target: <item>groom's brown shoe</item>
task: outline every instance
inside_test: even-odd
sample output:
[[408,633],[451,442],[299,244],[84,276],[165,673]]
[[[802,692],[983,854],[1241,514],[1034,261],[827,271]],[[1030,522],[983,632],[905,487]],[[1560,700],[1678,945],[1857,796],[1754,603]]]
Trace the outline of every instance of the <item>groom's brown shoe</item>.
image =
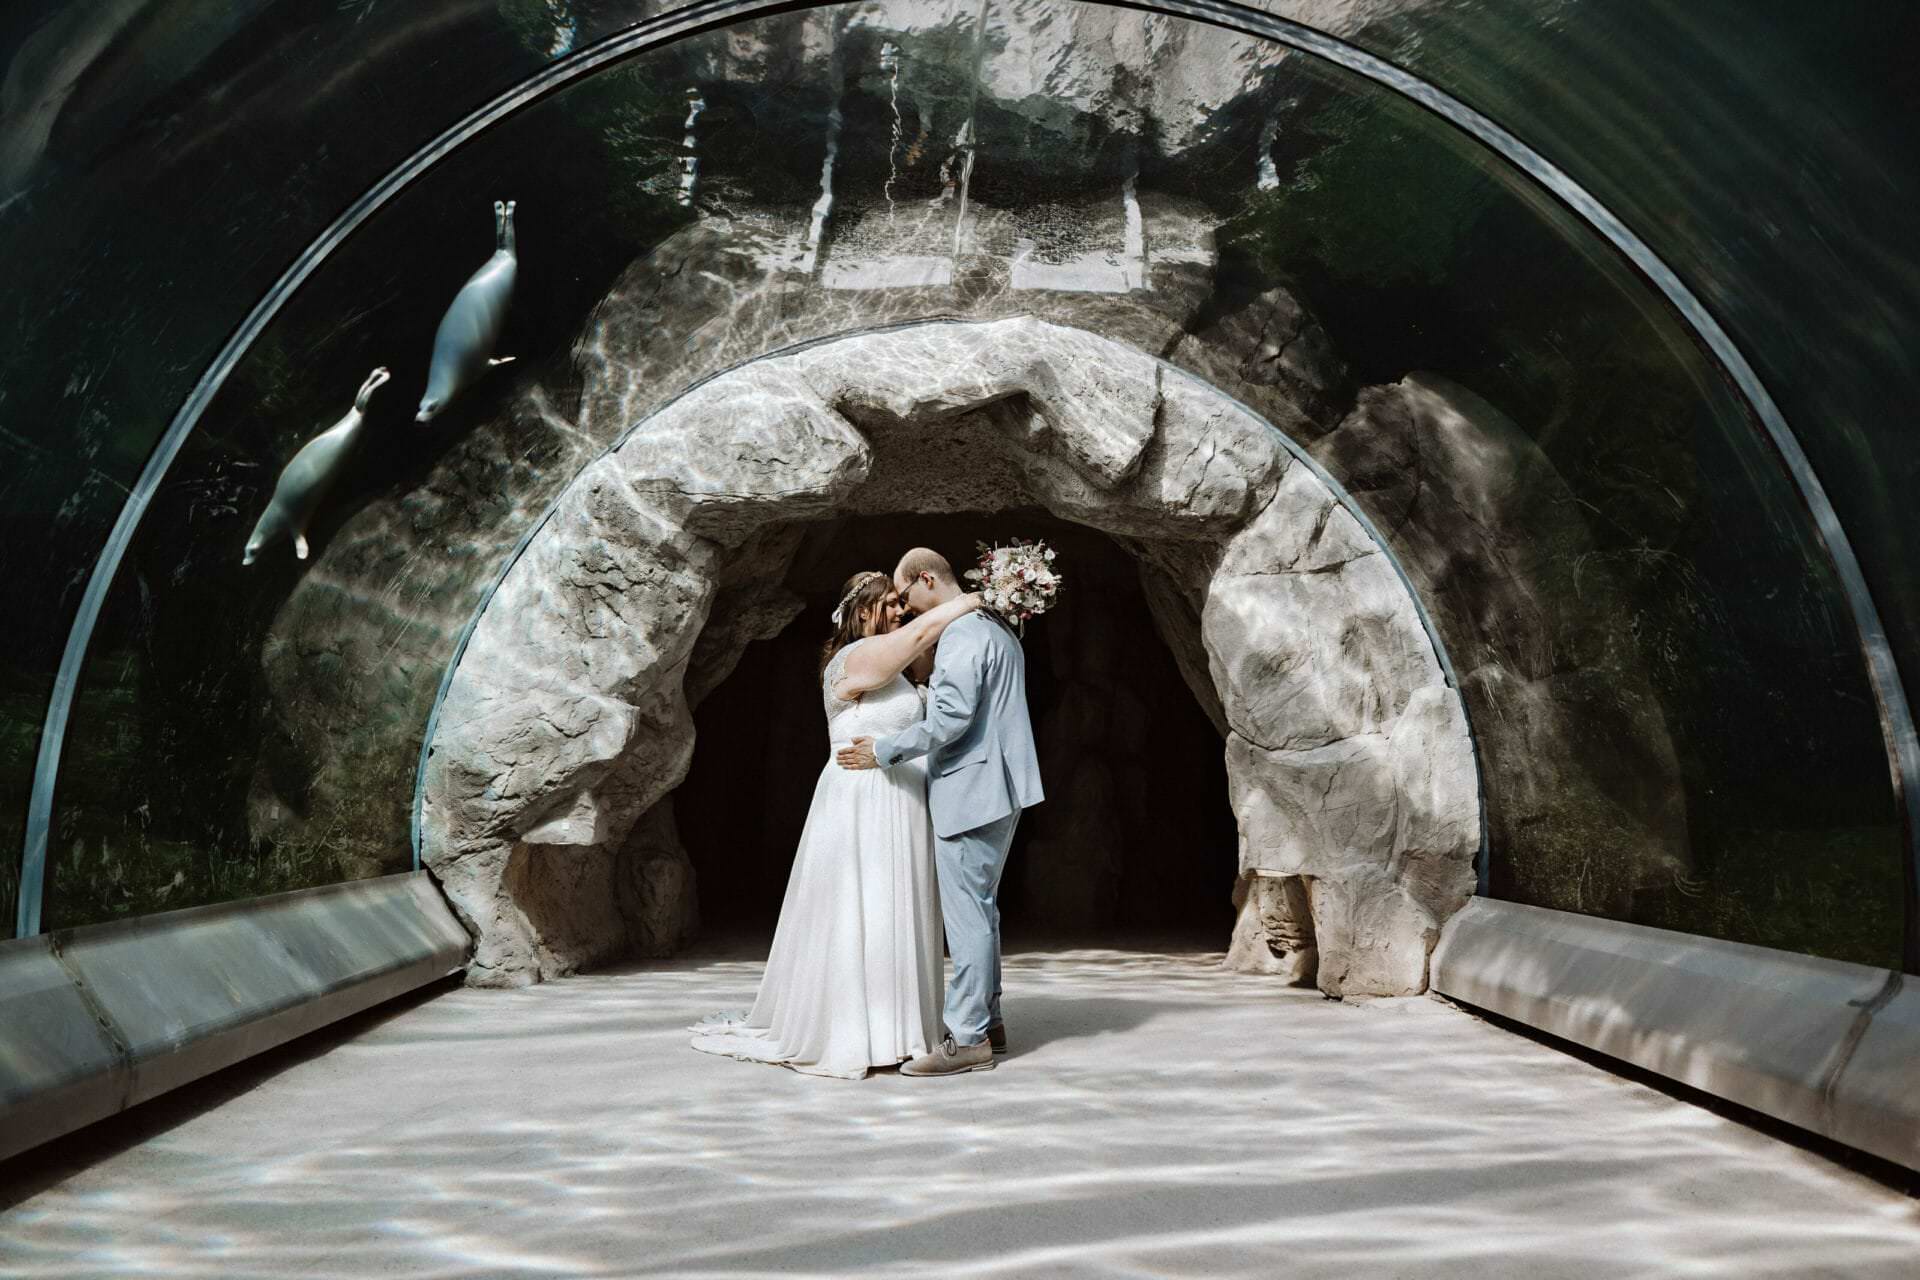
[[949,1034],[929,1053],[913,1059],[900,1067],[900,1074],[907,1076],[941,1076],[979,1070],[992,1070],[996,1065],[989,1042],[984,1041],[975,1045],[959,1046]]
[[1008,1052],[1006,1031],[1003,1023],[996,1023],[988,1028],[987,1036],[991,1051],[995,1055],[1004,1055]]

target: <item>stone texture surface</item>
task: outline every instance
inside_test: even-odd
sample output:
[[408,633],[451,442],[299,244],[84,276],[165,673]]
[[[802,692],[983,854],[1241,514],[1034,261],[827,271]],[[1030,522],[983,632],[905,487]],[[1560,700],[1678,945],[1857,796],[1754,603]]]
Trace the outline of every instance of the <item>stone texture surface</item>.
[[[697,223],[633,264],[598,307],[564,363],[521,371],[495,416],[468,427],[421,483],[347,518],[288,599],[262,652],[269,732],[248,799],[251,831],[287,850],[321,849],[351,873],[388,861],[408,818],[398,789],[368,783],[410,769],[447,653],[498,564],[566,485],[627,431],[620,463],[574,484],[541,539],[582,549],[578,559],[538,552],[491,611],[515,616],[516,639],[479,642],[466,662],[493,690],[456,690],[445,717],[495,743],[499,758],[428,762],[445,820],[473,839],[455,898],[484,944],[476,979],[517,982],[664,942],[687,903],[645,905],[648,884],[672,893],[688,874],[588,876],[574,863],[620,860],[626,833],[670,792],[688,754],[688,711],[730,671],[744,644],[777,632],[798,606],[778,585],[803,522],[856,513],[996,511],[1035,505],[1112,534],[1136,557],[1156,626],[1203,709],[1255,759],[1383,738],[1366,769],[1390,771],[1398,805],[1378,865],[1438,919],[1455,899],[1474,824],[1456,804],[1406,798],[1465,789],[1423,773],[1443,727],[1414,693],[1440,683],[1402,587],[1350,517],[1245,404],[1300,442],[1348,487],[1410,571],[1457,663],[1488,772],[1491,838],[1511,866],[1551,866],[1600,841],[1640,880],[1670,874],[1684,860],[1684,812],[1661,717],[1602,573],[1567,580],[1585,538],[1578,512],[1518,430],[1468,393],[1428,377],[1357,390],[1313,318],[1278,283],[1225,308],[1213,295],[1209,216],[1202,207],[1143,194],[1142,229],[1156,263],[1149,286],[1119,293],[1019,288],[993,272],[940,285],[835,289],[781,264],[779,223],[745,208]],[[614,885],[616,902],[536,959],[539,929],[499,886],[540,866],[545,848],[574,885]],[[1285,849],[1324,848],[1344,826],[1330,811],[1294,829],[1249,828],[1245,866],[1284,866]],[[1316,801],[1250,775],[1235,792],[1273,815]],[[920,326],[758,358],[855,329],[933,316],[977,322]],[[501,691],[525,688],[555,704],[532,725]],[[1603,625],[1558,618],[1569,598],[1588,600]],[[1327,775],[1324,758],[1282,756],[1302,777]],[[1144,350],[1205,376],[1198,384],[1138,355]],[[1332,774],[1351,793],[1360,779],[1349,767]],[[1058,364],[1035,357],[1042,335]]]
[[1316,320],[1287,289],[1278,287],[1263,291],[1243,305],[1224,311],[1207,325],[1181,338],[1171,357],[1215,383],[1235,387],[1240,398],[1291,435],[1301,438],[1319,435],[1332,425],[1350,398],[1348,371]]
[[[246,800],[249,833],[294,857],[325,859],[349,877],[406,865],[412,789],[384,781],[413,771],[425,722],[456,638],[515,544],[578,472],[628,431],[706,380],[774,352],[852,331],[932,317],[983,319],[1031,316],[1157,352],[1176,345],[1212,290],[1211,213],[1194,203],[1145,192],[1138,200],[1145,242],[1157,262],[1149,287],[1121,293],[1016,287],[1003,265],[932,285],[840,287],[795,262],[791,219],[748,205],[700,220],[636,260],[608,290],[564,356],[543,366],[522,362],[499,371],[496,408],[475,404],[428,473],[399,492],[374,496],[330,533],[276,615],[261,652],[262,704],[269,721]],[[969,458],[968,485],[955,472],[926,509],[990,510],[1021,483],[1013,463],[920,436],[916,457]],[[1152,430],[1135,427],[1133,441],[1071,438],[1101,467],[1153,471]],[[975,406],[978,420],[958,428],[1021,435],[1033,428],[1023,396]],[[870,406],[848,402],[843,415],[870,435],[887,432],[904,402],[887,390]],[[697,516],[722,541],[736,537],[724,493],[707,493]],[[1017,218],[974,202],[986,242],[1014,244]],[[1102,499],[1095,483],[1067,493],[1073,460],[1061,458],[1049,483],[1084,510]],[[1073,369],[1031,391],[1062,409],[1061,392],[1081,393]],[[892,510],[878,472],[862,491],[868,509]],[[711,687],[698,653],[689,668],[691,702]],[[721,617],[726,628],[771,625],[771,614],[744,624],[730,606]],[[714,641],[705,646],[724,669],[738,649]],[[836,240],[836,255],[848,262],[870,251]],[[778,458],[742,461],[765,479]],[[703,483],[697,467],[678,478],[694,491]],[[965,408],[967,391],[955,382],[953,410]],[[741,576],[730,563],[722,581]]]
[[[639,947],[668,948],[685,920],[685,870],[663,801],[684,776],[693,745],[686,684],[697,654],[705,688],[788,606],[767,588],[792,556],[791,529],[844,511],[1045,509],[1128,539],[1202,589],[1203,604],[1165,611],[1164,628],[1199,628],[1175,649],[1204,655],[1225,723],[1243,836],[1242,869],[1287,872],[1308,885],[1324,987],[1332,992],[1418,992],[1437,925],[1470,888],[1479,814],[1463,720],[1435,711],[1452,699],[1403,583],[1325,486],[1246,410],[1123,344],[1027,317],[876,332],[758,361],[666,404],[579,475],[481,619],[447,698],[427,777],[427,858],[477,937],[476,982],[522,983]],[[1055,761],[1061,806],[1085,822],[1115,812],[1116,777],[1070,758]],[[1074,664],[1096,682],[1112,653],[1090,642]],[[724,592],[734,613],[702,633]],[[1421,764],[1421,751],[1454,757]]]
[[1269,974],[1284,978],[1291,985],[1312,985],[1320,972],[1311,903],[1306,880],[1299,876],[1260,871],[1242,872],[1235,889],[1236,921],[1224,961],[1225,967],[1242,972]]
[[1173,655],[1183,679],[1224,740],[1231,731],[1219,690],[1215,687],[1201,633],[1200,618],[1212,573],[1216,550],[1209,544],[1165,543],[1122,540],[1138,558],[1140,580],[1158,636]]
[[1573,496],[1539,448],[1497,410],[1465,389],[1433,375],[1412,375],[1394,385],[1364,389],[1350,414],[1312,446],[1315,454],[1360,500],[1411,576],[1445,640],[1477,726],[1489,791],[1500,798],[1488,814],[1494,847],[1527,852],[1509,860],[1530,875],[1582,880],[1590,911],[1624,914],[1635,889],[1668,882],[1689,866],[1686,808],[1679,763],[1633,634],[1634,610],[1609,578]]
[[[1204,372],[1297,439],[1320,433],[1351,395],[1322,330],[1276,279],[1252,281],[1257,302],[1224,306],[1215,296],[1217,203],[1154,190],[1141,173],[1145,137],[1158,157],[1230,154],[1237,183],[1258,177],[1257,138],[1300,105],[1273,92],[1283,48],[1217,28],[1119,9],[1025,0],[988,9],[940,0],[907,0],[769,16],[717,38],[687,40],[648,64],[741,94],[713,93],[690,224],[646,222],[655,242],[610,284],[567,352],[502,368],[436,435],[445,450],[359,494],[289,591],[261,651],[261,704],[267,724],[246,798],[248,835],[287,858],[355,876],[407,864],[411,786],[384,783],[412,772],[421,732],[458,635],[513,545],[567,482],[623,432],[702,380],[775,351],[868,327],[940,317],[980,320],[1026,315],[1103,335]],[[1103,482],[1161,467],[1170,494],[1189,486],[1197,516],[1262,502],[1257,484],[1241,496],[1202,455],[1138,453],[1150,430],[1110,439],[1102,422],[1060,437]],[[562,32],[582,46],[629,19],[604,6],[567,6],[541,17],[518,4],[514,24],[541,54]],[[657,137],[623,119],[608,144],[644,171],[656,161],[676,186],[684,172],[680,128]],[[1347,33],[1384,16],[1374,0],[1289,0],[1284,11]],[[1068,414],[1083,392],[1071,364],[1033,395]],[[766,162],[765,147],[840,158],[827,172]],[[970,186],[971,150],[958,140],[991,138],[991,163]],[[555,109],[593,116],[596,94],[577,94]],[[860,101],[898,106],[897,118],[860,114]],[[726,524],[727,504],[710,503],[700,518]],[[1007,404],[1001,430],[1030,427]],[[898,75],[882,63],[890,43]]]
[[[1425,959],[1441,923],[1472,894],[1480,818],[1470,738],[1411,600],[1393,565],[1306,465],[1291,465],[1268,506],[1225,545],[1200,614],[1202,638],[1229,728],[1228,766],[1245,870],[1301,877],[1309,886],[1324,989],[1331,993],[1392,994],[1423,989]],[[1236,955],[1258,955],[1251,943],[1236,948]],[[1242,913],[1242,930],[1258,920]]]
[[860,435],[799,372],[776,360],[748,366],[727,377],[699,385],[649,418],[620,445],[620,474],[649,502],[672,515],[688,531],[727,547],[736,546],[772,518],[790,520],[825,517],[866,477],[867,451]]
[[640,957],[672,956],[693,939],[700,920],[697,887],[692,865],[680,842],[673,806],[665,800],[649,809],[636,823],[618,853],[620,906],[628,935],[628,953]]
[[429,857],[453,905],[477,938],[471,981],[513,983],[621,955],[629,949],[610,854],[624,840],[637,817],[662,799],[685,769],[693,745],[683,677],[714,590],[716,545],[678,527],[673,515],[630,489],[611,466],[585,472],[498,591],[474,635],[443,707],[437,741],[472,744],[472,751],[434,751],[427,768],[430,821],[460,832],[458,866]]
[[[981,68],[981,82],[995,97],[1010,102],[1035,104],[1028,110],[1062,114],[1071,109],[1102,112],[1119,129],[1139,130],[1155,122],[1161,127],[1163,145],[1177,153],[1204,136],[1218,106],[1242,94],[1248,82],[1289,55],[1283,46],[1182,22],[1142,22],[1130,15],[1093,6],[1064,7],[1046,0],[1009,0],[991,11],[992,42]],[[1131,83],[1113,76],[1116,65],[1152,69]]]

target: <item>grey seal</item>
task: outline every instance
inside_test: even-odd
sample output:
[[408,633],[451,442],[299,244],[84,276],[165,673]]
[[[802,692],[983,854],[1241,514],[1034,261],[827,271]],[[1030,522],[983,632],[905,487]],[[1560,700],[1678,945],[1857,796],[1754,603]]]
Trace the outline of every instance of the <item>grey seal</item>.
[[513,223],[514,202],[495,201],[496,251],[461,287],[437,328],[427,389],[416,414],[416,422],[428,422],[446,408],[453,398],[471,386],[488,367],[509,362],[513,357],[491,358],[491,353],[502,332],[515,285],[517,261]]
[[357,438],[372,394],[392,376],[386,367],[376,367],[358,390],[352,409],[335,424],[305,444],[282,469],[271,500],[256,525],[245,548],[243,563],[250,566],[269,542],[283,535],[291,538],[297,559],[306,559],[310,549],[304,532],[340,471]]

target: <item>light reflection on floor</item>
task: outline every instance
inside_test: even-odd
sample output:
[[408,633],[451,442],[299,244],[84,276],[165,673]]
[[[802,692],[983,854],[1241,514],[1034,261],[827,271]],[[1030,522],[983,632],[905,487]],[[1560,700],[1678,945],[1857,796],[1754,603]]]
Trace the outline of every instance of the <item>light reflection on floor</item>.
[[1217,969],[1215,955],[1082,950],[1017,954],[1008,965],[1008,1015],[1016,1053],[996,1071],[945,1080],[816,1078],[692,1053],[681,1028],[704,1013],[750,1002],[758,961],[695,958],[506,992],[453,990],[158,1111],[104,1147],[98,1134],[0,1169],[0,1272],[10,1276],[403,1276],[686,1275],[1426,1277],[1913,1276],[1920,1273],[1920,1208],[1908,1197],[1800,1149],[1427,999],[1338,1004]]

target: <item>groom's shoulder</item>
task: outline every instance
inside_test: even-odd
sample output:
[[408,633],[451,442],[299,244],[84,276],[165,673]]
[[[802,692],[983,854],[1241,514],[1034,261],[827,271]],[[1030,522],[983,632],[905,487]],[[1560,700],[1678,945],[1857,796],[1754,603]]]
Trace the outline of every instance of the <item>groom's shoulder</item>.
[[978,633],[986,643],[999,645],[1016,649],[1020,648],[1020,640],[1012,624],[1003,616],[982,608],[968,615],[968,619],[978,619]]
[[949,642],[971,648],[993,644],[994,633],[1002,628],[984,610],[974,610],[953,621],[943,633],[940,643],[944,646]]
[[972,643],[984,637],[987,633],[982,627],[990,627],[991,623],[980,610],[976,610],[963,615],[949,624],[942,636],[943,641],[950,639]]

